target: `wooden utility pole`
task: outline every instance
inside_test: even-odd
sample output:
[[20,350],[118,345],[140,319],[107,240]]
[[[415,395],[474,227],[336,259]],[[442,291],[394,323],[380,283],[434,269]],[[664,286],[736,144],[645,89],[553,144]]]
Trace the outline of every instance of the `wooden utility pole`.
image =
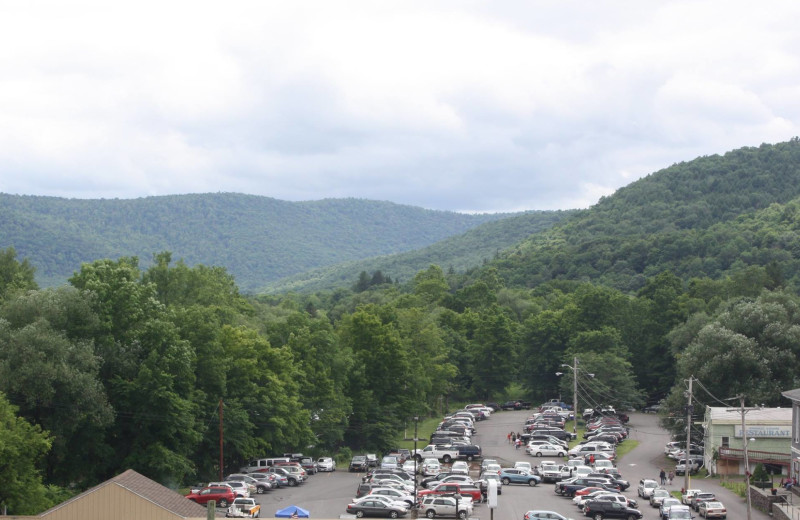
[[690,477],[689,458],[691,450],[691,432],[693,408],[692,401],[692,391],[693,375],[689,377],[688,386],[688,397],[686,423],[687,433],[684,459],[684,490],[688,490],[690,487]]
[[222,481],[223,479],[224,464],[223,447],[224,438],[223,417],[223,400],[224,399],[220,398],[219,403],[219,480]]

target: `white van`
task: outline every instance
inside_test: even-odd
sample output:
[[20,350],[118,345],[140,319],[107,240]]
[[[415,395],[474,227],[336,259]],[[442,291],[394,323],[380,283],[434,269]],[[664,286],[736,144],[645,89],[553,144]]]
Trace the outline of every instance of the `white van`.
[[279,462],[290,462],[290,459],[285,457],[278,458],[267,458],[251,460],[247,466],[243,466],[239,471],[241,473],[246,473],[265,472],[274,465]]

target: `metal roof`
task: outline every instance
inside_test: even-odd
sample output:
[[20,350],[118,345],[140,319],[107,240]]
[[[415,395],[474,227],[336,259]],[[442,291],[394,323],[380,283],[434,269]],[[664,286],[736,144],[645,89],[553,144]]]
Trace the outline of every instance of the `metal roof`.
[[[791,425],[792,421],[792,408],[764,408],[758,409],[746,408],[747,412],[746,417],[747,424],[778,425]],[[713,423],[718,424],[741,424],[741,414],[738,408],[734,407],[707,407],[707,413]]]

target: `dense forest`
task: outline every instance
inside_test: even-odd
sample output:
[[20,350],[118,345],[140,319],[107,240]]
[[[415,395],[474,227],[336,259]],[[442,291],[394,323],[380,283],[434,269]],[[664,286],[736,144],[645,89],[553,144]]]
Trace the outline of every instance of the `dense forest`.
[[[241,291],[254,291],[277,279],[325,266],[418,249],[486,223],[510,216],[499,214],[471,215],[425,209],[385,202],[354,199],[330,199],[318,201],[290,202],[252,195],[217,193],[122,199],[86,200],[0,194],[0,248],[13,247],[22,258],[36,258],[36,279],[41,286],[61,286],[84,263],[100,258],[139,257],[144,266],[150,266],[152,252],[168,250],[191,265],[223,265],[235,278]],[[517,236],[501,245],[505,247],[519,240]]]
[[800,142],[795,140],[675,165],[632,184],[587,210],[568,215],[492,259],[463,271],[433,264],[418,270],[410,280],[397,283],[391,270],[353,272],[347,283],[333,290],[248,296],[241,293],[232,274],[223,266],[187,265],[166,251],[155,254],[145,267],[134,257],[95,260],[77,267],[67,286],[40,289],[35,282],[36,257],[21,257],[12,247],[0,251],[0,420],[0,457],[15,462],[0,499],[14,513],[32,512],[130,467],[170,486],[214,477],[218,471],[218,406],[225,411],[225,470],[235,469],[246,459],[294,450],[347,456],[351,450],[381,450],[393,446],[410,416],[439,414],[450,402],[526,396],[534,401],[572,392],[571,375],[556,376],[560,364],[579,358],[581,369],[596,375],[578,382],[582,403],[635,407],[664,398],[669,408],[680,409],[685,378],[696,376],[710,396],[746,395],[749,402],[779,405],[781,390],[800,386],[800,300],[797,283],[800,200],[796,178],[800,170]]

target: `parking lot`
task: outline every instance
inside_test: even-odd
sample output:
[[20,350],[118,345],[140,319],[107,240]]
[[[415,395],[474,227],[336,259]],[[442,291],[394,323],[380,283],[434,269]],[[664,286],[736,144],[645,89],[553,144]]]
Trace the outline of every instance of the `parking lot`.
[[[262,517],[273,517],[276,511],[290,505],[298,505],[310,511],[312,518],[334,519],[351,517],[344,512],[347,505],[353,497],[363,474],[340,470],[330,473],[319,473],[310,477],[308,482],[295,488],[285,488],[271,491],[264,495],[256,495],[256,499],[262,504]],[[631,438],[640,442],[639,446],[617,463],[622,477],[631,482],[631,487],[623,494],[639,500],[639,508],[646,519],[658,519],[658,511],[637,497],[636,486],[641,478],[657,478],[659,470],[665,463],[664,447],[670,436],[658,426],[658,416],[645,414],[631,414]],[[555,494],[553,484],[542,483],[535,487],[520,485],[504,486],[493,516],[497,519],[522,519],[525,512],[531,509],[543,509],[555,511],[574,519],[584,518],[570,500]],[[507,432],[519,430],[530,411],[505,411],[493,414],[489,420],[478,423],[475,442],[483,448],[483,457],[498,459],[504,466],[513,464],[517,460],[525,460],[537,465],[542,459],[526,455],[523,449],[516,450],[507,440]],[[743,500],[721,487],[716,479],[706,479],[698,482],[694,479],[691,486],[715,492],[727,507],[729,518],[747,518]],[[491,519],[490,511],[486,504],[476,504],[472,518]],[[667,489],[680,491],[684,479],[678,478]],[[765,519],[769,516],[754,510],[752,519]],[[477,478],[477,471],[473,471],[473,476]]]

